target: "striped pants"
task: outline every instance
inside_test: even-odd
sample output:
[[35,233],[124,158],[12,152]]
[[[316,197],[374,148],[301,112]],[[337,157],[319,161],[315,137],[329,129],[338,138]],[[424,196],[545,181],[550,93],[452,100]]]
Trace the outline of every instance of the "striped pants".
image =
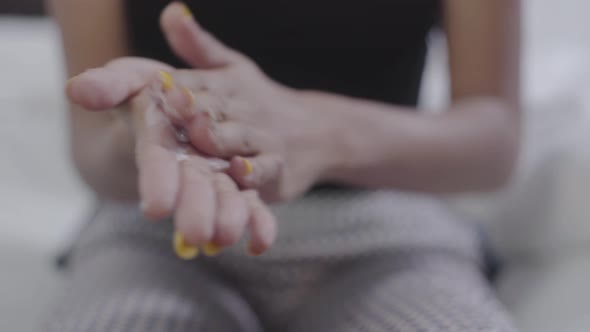
[[311,195],[289,205],[277,207],[275,211],[280,221],[279,241],[272,251],[258,258],[248,257],[240,246],[224,251],[220,256],[188,262],[176,259],[170,248],[171,228],[169,224],[151,224],[142,220],[135,209],[112,205],[103,206],[96,217],[83,233],[74,250],[70,267],[70,283],[67,291],[43,324],[45,332],[246,332],[257,331],[280,332],[380,332],[391,331],[414,332],[463,332],[486,331],[509,332],[515,331],[482,272],[477,253],[477,237],[468,226],[457,221],[436,201],[399,193],[381,192],[360,193],[326,193]]

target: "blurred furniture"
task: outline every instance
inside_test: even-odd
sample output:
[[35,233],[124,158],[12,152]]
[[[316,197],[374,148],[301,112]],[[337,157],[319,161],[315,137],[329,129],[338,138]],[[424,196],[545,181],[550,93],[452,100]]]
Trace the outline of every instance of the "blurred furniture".
[[[590,45],[587,41],[590,25],[584,16],[590,11],[590,2],[582,0],[539,0],[527,2],[523,78],[526,115],[523,156],[517,175],[509,188],[499,194],[449,198],[455,208],[464,216],[488,226],[496,248],[507,263],[498,283],[499,294],[524,332],[590,332],[590,201]],[[52,267],[55,256],[67,243],[90,207],[91,196],[78,181],[68,158],[66,118],[62,87],[64,81],[58,36],[52,20],[35,18],[0,18],[0,73],[0,152],[3,156],[0,163],[0,260],[2,268],[0,275],[0,331],[33,332],[36,321],[51,299],[59,293],[62,278]],[[444,41],[435,37],[427,71],[422,102],[426,107],[435,107],[445,102],[446,84]],[[26,3],[21,0],[14,0],[10,3]]]

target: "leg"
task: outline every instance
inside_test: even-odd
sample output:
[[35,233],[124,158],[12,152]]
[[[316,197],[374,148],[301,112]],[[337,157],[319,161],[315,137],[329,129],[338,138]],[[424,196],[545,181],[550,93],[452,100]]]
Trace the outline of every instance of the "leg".
[[239,296],[195,266],[172,260],[171,257],[155,256],[151,254],[117,248],[88,260],[74,270],[73,280],[67,293],[45,327],[47,332],[149,332],[248,331],[258,331],[257,324],[253,315],[247,306]]
[[513,332],[514,328],[500,306],[476,264],[468,260],[442,253],[408,253],[361,259],[334,273],[334,276],[318,287],[317,292],[303,303],[300,310],[289,325],[289,332],[317,332],[321,331],[364,332],[384,332],[388,331],[413,332],[472,332],[476,331]]
[[80,239],[72,262],[70,280],[67,292],[41,330],[48,332],[168,332],[231,331],[260,332],[258,321],[244,300],[233,290],[215,278],[197,262],[184,262],[175,257],[170,246],[171,230],[164,224],[151,224],[134,216],[138,213],[120,213],[112,207],[100,214],[83,233]]

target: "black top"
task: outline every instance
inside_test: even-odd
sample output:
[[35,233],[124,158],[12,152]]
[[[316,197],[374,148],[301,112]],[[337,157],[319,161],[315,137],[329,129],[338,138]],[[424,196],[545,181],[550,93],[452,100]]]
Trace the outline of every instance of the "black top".
[[[426,50],[426,36],[439,17],[439,0],[373,0],[357,1],[335,0],[258,0],[254,1],[234,0],[188,0],[187,4],[201,24],[226,44],[250,56],[272,78],[291,87],[321,90],[404,105],[416,105]],[[171,1],[139,0],[126,0],[130,37],[135,55],[157,59],[176,66],[184,66],[170,51],[163,38],[158,22],[160,11]]]

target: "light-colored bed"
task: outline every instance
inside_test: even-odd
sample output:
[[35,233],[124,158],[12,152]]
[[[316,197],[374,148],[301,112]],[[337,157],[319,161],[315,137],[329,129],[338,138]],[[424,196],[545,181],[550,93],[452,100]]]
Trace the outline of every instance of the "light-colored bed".
[[[499,291],[523,330],[533,332],[557,331],[569,332],[590,330],[590,157],[590,23],[586,18],[590,4],[583,0],[538,0],[527,2],[524,59],[524,87],[527,124],[524,157],[513,185],[502,194],[453,198],[453,204],[461,213],[489,225],[496,246],[508,263],[499,285]],[[49,299],[60,291],[60,276],[51,268],[52,261],[88,211],[91,196],[78,181],[67,157],[64,103],[62,96],[62,65],[57,33],[51,20],[0,17],[0,189],[0,331],[32,332],[36,321]],[[445,102],[444,43],[437,39],[429,62],[423,104],[431,108]]]

